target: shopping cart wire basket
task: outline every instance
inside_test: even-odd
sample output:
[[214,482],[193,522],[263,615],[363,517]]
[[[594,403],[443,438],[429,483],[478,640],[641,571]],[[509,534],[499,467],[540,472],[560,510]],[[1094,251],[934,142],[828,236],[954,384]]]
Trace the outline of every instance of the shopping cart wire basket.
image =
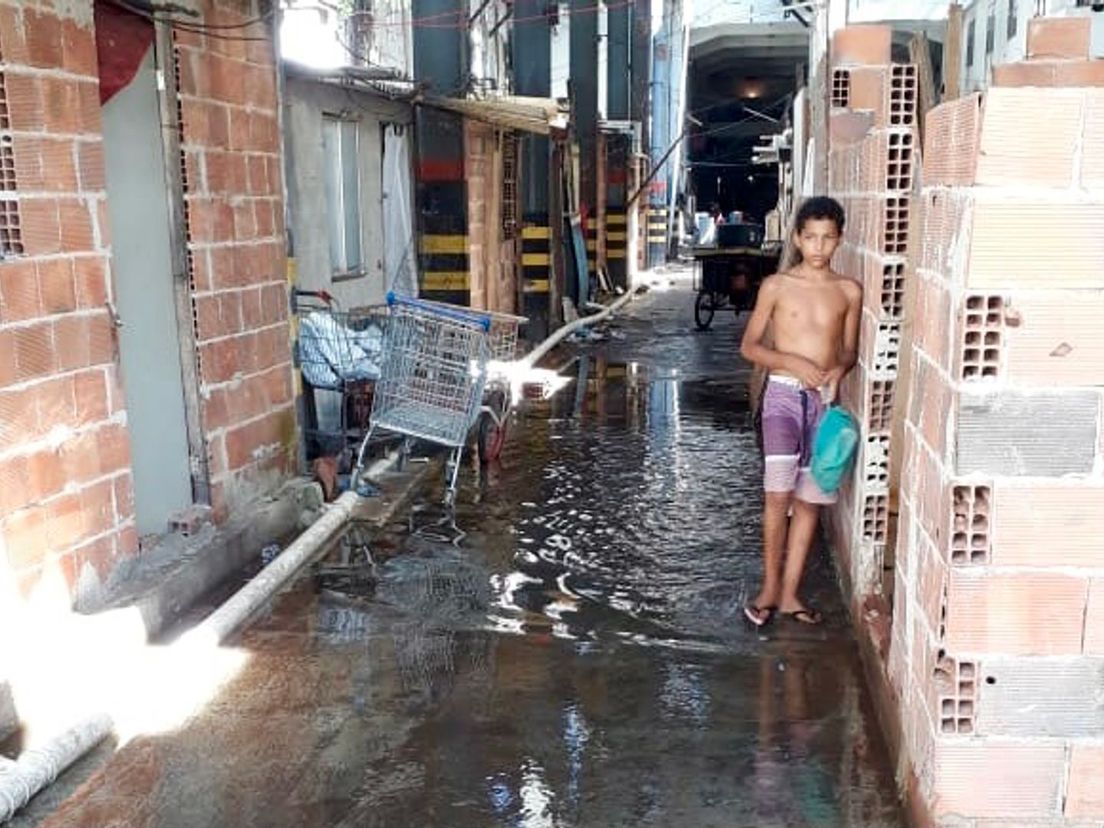
[[[446,501],[453,501],[461,455],[469,432],[482,413],[488,410],[498,422],[506,411],[490,411],[484,404],[484,391],[499,380],[488,367],[493,362],[513,360],[521,318],[406,297],[392,293],[388,295],[389,317],[382,345],[379,376],[374,393],[368,438],[377,428],[452,448]],[[364,444],[356,468],[363,469]]]

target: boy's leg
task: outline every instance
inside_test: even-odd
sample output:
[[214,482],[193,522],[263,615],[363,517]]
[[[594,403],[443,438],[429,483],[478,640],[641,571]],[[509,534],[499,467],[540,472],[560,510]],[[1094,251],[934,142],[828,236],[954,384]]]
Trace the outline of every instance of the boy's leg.
[[783,593],[783,565],[787,538],[788,512],[791,502],[791,494],[783,492],[766,492],[763,517],[764,573],[763,582],[759,593],[749,606],[761,622],[768,620],[771,610],[778,606],[780,597]]
[[761,430],[763,446],[765,503],[763,517],[764,579],[759,593],[745,609],[752,622],[761,625],[769,620],[782,594],[782,572],[786,546],[788,515],[799,474],[802,432],[801,390],[768,379],[762,391],[762,413]]
[[808,623],[816,623],[819,619],[818,614],[804,606],[798,597],[798,592],[808,554],[818,527],[819,506],[794,497],[793,504],[793,516],[790,522],[785,566],[778,606],[781,613],[793,615],[797,613],[796,619]]

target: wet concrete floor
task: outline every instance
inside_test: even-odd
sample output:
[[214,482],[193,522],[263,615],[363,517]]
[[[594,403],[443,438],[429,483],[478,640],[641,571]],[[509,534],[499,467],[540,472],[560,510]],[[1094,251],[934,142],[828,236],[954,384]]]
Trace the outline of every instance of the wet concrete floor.
[[515,422],[501,462],[483,472],[467,467],[453,531],[430,505],[380,537],[352,531],[339,552],[354,562],[370,555],[374,565],[351,575],[332,568],[306,574],[233,644],[251,655],[243,671],[178,731],[132,740],[98,767],[77,768],[83,782],[62,802],[36,802],[18,824],[52,826],[560,826],[900,826],[893,780],[862,683],[860,664],[826,552],[813,556],[806,597],[827,616],[817,630],[780,620],[761,635],[743,623],[740,606],[759,578],[759,460],[746,399],[747,368],[737,356],[739,328],[732,314],[719,315],[710,333],[693,332],[692,295],[684,284],[650,294],[601,342],[577,346],[569,382],[551,402],[535,403]]

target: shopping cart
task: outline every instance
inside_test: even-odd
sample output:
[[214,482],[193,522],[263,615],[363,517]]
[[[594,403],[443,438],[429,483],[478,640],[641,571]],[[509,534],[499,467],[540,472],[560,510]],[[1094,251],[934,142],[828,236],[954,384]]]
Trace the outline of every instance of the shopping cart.
[[304,430],[308,459],[323,456],[337,456],[344,460],[347,449],[355,449],[368,429],[373,387],[378,375],[384,328],[388,319],[386,306],[370,306],[344,311],[336,298],[323,289],[315,291],[295,289],[292,295],[292,309],[297,321],[296,350],[297,366],[303,379],[306,420]]
[[481,459],[489,460],[502,449],[511,399],[508,368],[516,353],[518,328],[525,318],[393,295],[387,295],[389,315],[380,362],[380,375],[374,391],[369,428],[358,455],[355,479],[362,472],[366,445],[377,429],[404,436],[404,452],[408,452],[411,439],[422,439],[451,449],[446,476],[446,505],[454,503],[461,458],[469,434],[478,421]]

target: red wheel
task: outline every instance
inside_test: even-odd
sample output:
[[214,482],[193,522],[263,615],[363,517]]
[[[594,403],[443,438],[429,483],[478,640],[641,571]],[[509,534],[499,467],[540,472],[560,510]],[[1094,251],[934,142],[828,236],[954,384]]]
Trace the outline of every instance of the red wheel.
[[508,419],[504,416],[501,424],[496,424],[491,414],[485,412],[481,417],[479,429],[479,450],[481,461],[485,463],[494,462],[500,455],[506,439]]

